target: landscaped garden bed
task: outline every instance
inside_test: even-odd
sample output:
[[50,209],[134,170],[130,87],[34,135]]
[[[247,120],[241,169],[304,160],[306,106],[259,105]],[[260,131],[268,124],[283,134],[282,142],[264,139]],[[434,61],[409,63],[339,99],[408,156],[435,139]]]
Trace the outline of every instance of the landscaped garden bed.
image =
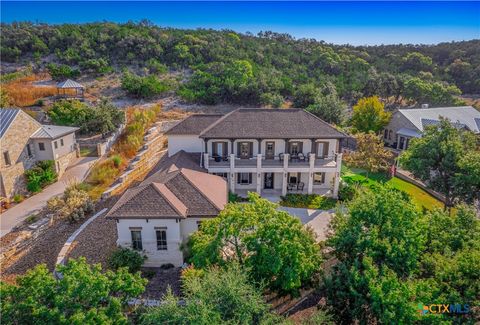
[[300,194],[290,193],[281,197],[281,201],[279,203],[281,206],[298,208],[302,208],[324,210],[328,210],[332,209],[336,206],[337,200],[323,196],[315,194]]

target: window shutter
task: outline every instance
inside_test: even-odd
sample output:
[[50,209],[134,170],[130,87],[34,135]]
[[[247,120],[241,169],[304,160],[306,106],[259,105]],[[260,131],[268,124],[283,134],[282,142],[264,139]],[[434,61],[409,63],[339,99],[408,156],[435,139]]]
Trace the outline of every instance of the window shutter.
[[298,153],[303,153],[303,142],[298,142]]
[[217,144],[216,142],[212,142],[212,155],[215,156],[217,155]]
[[323,154],[325,158],[326,157],[328,156],[329,148],[329,142],[325,142],[324,145],[324,150]]
[[252,182],[252,173],[247,174],[249,175],[249,184],[253,183]]
[[223,156],[226,157],[227,157],[228,153],[228,144],[227,142],[223,142],[224,146],[223,144]]
[[250,158],[253,157],[253,143],[251,142],[249,142],[249,156]]
[[241,182],[241,180],[240,173],[238,173],[236,174],[237,180],[237,184],[240,184]]
[[237,155],[235,156],[240,157],[241,153],[240,150],[241,146],[240,142],[237,142]]

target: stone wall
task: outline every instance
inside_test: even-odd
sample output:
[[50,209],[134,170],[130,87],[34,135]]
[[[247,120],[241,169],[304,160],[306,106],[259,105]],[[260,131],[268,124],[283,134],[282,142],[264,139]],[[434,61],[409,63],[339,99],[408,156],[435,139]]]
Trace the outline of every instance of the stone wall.
[[58,178],[60,178],[64,173],[67,168],[74,159],[80,156],[79,155],[78,150],[75,150],[55,160],[55,165],[57,169]]
[[166,153],[167,149],[165,147],[167,138],[164,135],[165,127],[165,123],[173,123],[170,121],[165,122],[158,122],[151,128],[147,132],[144,138],[145,144],[132,161],[125,172],[120,176],[118,181],[106,191],[102,194],[102,200],[114,195],[120,194],[134,182],[143,179],[148,173],[158,162],[162,155]]
[[[1,196],[9,198],[15,194],[23,191],[25,183],[23,175],[24,171],[31,168],[35,163],[35,149],[31,143],[31,157],[27,155],[26,145],[30,143],[29,137],[42,126],[27,114],[21,111],[17,115],[1,140],[0,172],[2,183],[1,187],[2,191]],[[6,166],[4,155],[7,150],[11,164]]]

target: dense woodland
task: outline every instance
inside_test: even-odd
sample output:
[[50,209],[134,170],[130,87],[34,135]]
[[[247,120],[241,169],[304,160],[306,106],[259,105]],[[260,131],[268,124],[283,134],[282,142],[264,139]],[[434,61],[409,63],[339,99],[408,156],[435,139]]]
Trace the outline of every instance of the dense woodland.
[[[287,100],[295,106],[304,107],[318,103],[324,96],[335,96],[349,104],[355,103],[359,98],[377,95],[384,99],[388,106],[429,104],[433,106],[461,104],[458,94],[480,94],[480,40],[446,43],[431,46],[423,45],[356,46],[328,44],[311,39],[296,39],[287,34],[262,32],[257,35],[236,33],[228,30],[185,30],[157,27],[146,20],[139,23],[119,24],[113,23],[69,24],[55,25],[24,23],[2,24],[1,43],[1,58],[3,62],[33,63],[41,67],[48,67],[52,75],[57,78],[87,74],[107,74],[113,71],[124,71],[125,87],[132,95],[145,97],[173,90],[187,101],[207,104],[228,103],[279,106]],[[135,77],[144,78],[144,88],[128,89]],[[174,79],[168,72],[181,72]]]

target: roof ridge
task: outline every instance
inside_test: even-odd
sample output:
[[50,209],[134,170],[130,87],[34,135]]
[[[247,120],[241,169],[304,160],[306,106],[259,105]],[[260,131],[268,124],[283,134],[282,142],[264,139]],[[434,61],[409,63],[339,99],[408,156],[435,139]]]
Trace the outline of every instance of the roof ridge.
[[[166,183],[161,183],[153,182],[148,185],[153,185],[154,189],[165,199],[172,209],[174,209],[178,214],[182,216],[187,217],[188,208],[185,205],[181,200],[177,198],[175,194],[168,189],[165,184]],[[162,194],[162,190],[166,190],[168,194],[170,194],[178,200],[181,205],[185,208],[185,212],[180,211],[170,199],[163,193]]]
[[[186,168],[181,168],[180,170],[180,174],[200,193],[204,198],[218,210],[221,211],[222,209],[222,208],[218,206],[208,197],[204,194],[202,190],[187,177],[183,172],[184,169],[191,171],[196,172],[196,171]],[[210,174],[207,173],[207,175],[210,175]],[[216,176],[214,175],[212,175],[212,176]]]
[[320,118],[312,113],[304,109],[299,109],[308,114],[312,116],[318,120],[322,123],[333,129],[338,132],[342,134],[346,137],[349,137],[344,132],[340,131],[335,127],[329,123]]
[[200,131],[199,137],[200,137],[206,132],[216,125],[221,121],[222,121],[227,117],[231,115],[235,112],[239,111],[242,108],[238,108],[228,113],[223,115],[224,116],[220,118],[216,121],[211,124],[207,127],[201,132]]
[[[122,199],[125,194],[129,191],[131,192],[138,191],[132,195],[129,199],[124,202],[120,202],[122,203],[116,207],[115,208],[116,203],[111,209],[106,216],[113,214],[119,209],[136,197],[147,188],[152,183],[147,184],[138,186],[127,190],[120,198],[119,200]],[[117,203],[119,202],[118,200]]]

